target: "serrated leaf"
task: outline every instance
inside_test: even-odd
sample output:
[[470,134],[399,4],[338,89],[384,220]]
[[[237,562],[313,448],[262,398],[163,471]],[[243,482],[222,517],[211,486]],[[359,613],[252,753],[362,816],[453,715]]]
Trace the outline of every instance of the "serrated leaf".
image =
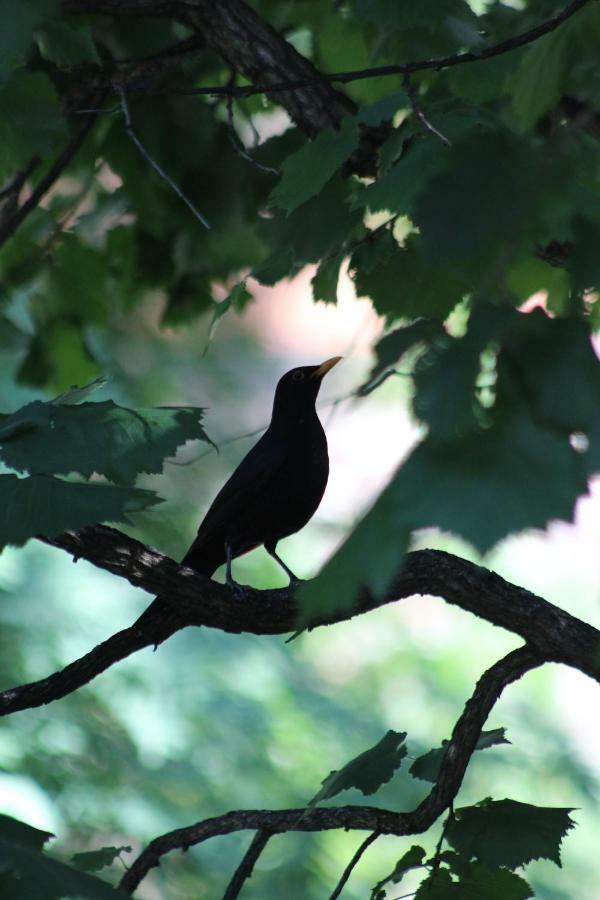
[[22,478],[12,475],[0,475],[0,547],[9,544],[19,546],[35,535],[53,537],[67,529],[76,529],[101,522],[129,522],[127,513],[137,511],[159,503],[161,499],[154,492],[140,489],[101,484],[85,484],[65,481],[44,475],[38,475]]
[[69,866],[32,848],[0,838],[0,868],[4,882],[3,887],[9,890],[10,900],[62,900],[66,897],[76,897],[80,900],[118,900],[129,895],[90,875]]
[[67,70],[84,63],[97,65],[101,65],[101,61],[89,31],[84,28],[78,28],[61,21],[50,21],[37,32],[37,42],[41,55],[46,59],[54,63],[60,68]]
[[477,805],[456,810],[455,817],[451,819],[446,830],[446,838],[449,844],[467,858],[475,857],[478,861],[491,868],[503,866],[513,869],[539,858],[546,858],[560,866],[560,846],[563,838],[575,825],[569,814],[574,810],[567,808],[539,807],[507,799],[496,801],[488,799]]
[[366,795],[375,793],[382,785],[390,780],[406,755],[406,748],[404,744],[406,733],[400,733],[390,730],[376,745],[354,758],[341,769],[332,771],[322,783],[322,788],[309,803],[309,807],[315,806],[318,802],[328,799],[349,788],[356,788]]
[[347,204],[348,184],[339,175],[330,180],[318,197],[312,199],[286,217],[277,212],[270,220],[259,220],[258,227],[266,244],[273,248],[272,255],[253,270],[252,275],[263,284],[273,284],[285,277],[294,277],[306,263],[317,263],[331,253],[336,251],[360,229],[363,230],[361,211],[349,212]]
[[52,150],[60,138],[66,135],[66,127],[57,94],[50,80],[40,72],[30,72],[18,70],[8,82],[0,88],[0,180],[10,176],[23,167],[24,163],[36,154],[44,156]]
[[[437,779],[442,761],[449,741],[444,739],[440,748],[433,749],[415,759],[408,772],[415,778],[434,783]],[[501,744],[511,744],[505,737],[505,729],[503,727],[482,732],[474,750],[481,750]]]
[[335,304],[337,301],[337,290],[340,268],[344,258],[344,254],[340,253],[323,259],[319,265],[318,269],[311,282],[313,294],[313,298],[315,302],[323,301],[322,302]]
[[528,883],[520,876],[505,868],[491,869],[478,862],[471,862],[457,855],[446,852],[440,856],[445,863],[451,856],[451,869],[459,878],[454,882],[447,869],[441,868],[434,871],[421,885],[415,896],[421,900],[484,900],[526,900],[534,895]]
[[517,125],[521,130],[532,128],[542,115],[547,112],[559,98],[567,62],[567,47],[570,36],[568,26],[546,34],[529,46],[523,55],[516,72],[511,80],[514,85],[512,93],[512,107]]
[[54,836],[52,833],[38,829],[12,817],[0,813],[0,839],[34,850],[41,850],[46,842]]
[[414,896],[415,900],[453,900],[454,896],[458,899],[456,892],[456,882],[453,881],[447,869],[443,868],[439,868],[431,873],[421,884]]
[[233,287],[225,299],[215,304],[215,308],[209,329],[208,344],[212,340],[221,318],[233,307],[241,310],[253,299],[252,295],[246,288],[246,280],[244,279]]
[[111,865],[123,852],[130,853],[132,849],[131,846],[108,846],[97,850],[77,853],[72,856],[72,861],[75,866],[83,871],[92,872],[98,871]]
[[210,442],[201,424],[203,409],[188,407],[170,407],[131,410],[108,401],[75,405],[60,405],[35,401],[2,420],[0,427],[0,458],[12,468],[37,474],[58,475],[76,472],[87,478],[96,472],[117,483],[132,484],[139,473],[159,473],[164,460],[189,439]]
[[355,117],[348,116],[343,119],[339,131],[328,129],[321,131],[315,139],[306,143],[283,162],[281,180],[272,191],[269,198],[269,206],[285,210],[289,213],[319,193],[324,186],[350,155],[358,142],[358,123]]
[[401,318],[434,317],[444,319],[469,289],[469,281],[464,271],[452,266],[437,267],[425,261],[420,242],[416,235],[410,235],[401,248],[389,230],[364,243],[352,255],[349,270],[355,285],[357,296],[369,296],[376,311],[390,320]]
[[[417,446],[370,510],[315,579],[299,588],[303,625],[315,613],[350,608],[361,586],[366,586],[378,596],[384,594],[398,569],[412,531],[433,526],[460,535],[484,553],[506,535],[528,528],[544,528],[550,520],[572,521],[576,500],[587,492],[586,474],[565,436],[532,420],[522,407],[508,410],[494,425],[442,446],[428,439]],[[423,490],[423,485],[436,485],[436,491]]]
[[0,82],[8,77],[10,70],[18,64],[32,41],[34,29],[46,20],[60,12],[59,0],[26,0],[3,0],[2,9],[3,18],[5,23],[10,23],[10,27],[0,28]]

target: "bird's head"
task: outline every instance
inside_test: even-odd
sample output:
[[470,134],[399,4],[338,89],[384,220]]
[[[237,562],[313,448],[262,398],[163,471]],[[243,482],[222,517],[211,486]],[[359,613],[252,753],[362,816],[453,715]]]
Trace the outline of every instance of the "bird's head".
[[281,377],[276,388],[273,411],[273,415],[296,415],[301,418],[304,411],[313,409],[323,377],[343,358],[337,355],[318,365],[298,367],[289,371]]

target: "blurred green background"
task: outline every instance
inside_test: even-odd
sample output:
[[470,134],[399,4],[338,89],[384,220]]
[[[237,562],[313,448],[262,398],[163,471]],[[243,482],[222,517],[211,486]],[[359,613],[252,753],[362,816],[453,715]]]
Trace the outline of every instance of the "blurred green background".
[[[18,713],[0,723],[0,784],[3,811],[56,834],[55,852],[67,860],[72,852],[113,844],[131,844],[135,853],[156,835],[235,808],[281,808],[305,805],[330,771],[376,742],[388,728],[408,731],[409,755],[417,755],[447,738],[481,671],[520,641],[432,597],[414,597],[357,619],[305,635],[288,645],[282,638],[226,635],[205,629],[180,632],[155,652],[146,649],[112,668],[87,687],[47,707]],[[257,300],[241,315],[225,318],[205,356],[208,321],[205,317],[182,331],[157,328],[161,299],[153,298],[109,332],[95,334],[95,350],[111,380],[96,399],[111,398],[126,405],[193,404],[207,407],[206,427],[221,453],[188,443],[161,475],[140,480],[166,498],[164,504],[137,516],[132,533],[176,557],[183,553],[216,489],[256,438],[238,438],[267,424],[276,379],[288,368],[342,353],[345,357],[321,388],[321,416],[329,434],[332,475],[323,505],[306,530],[281,544],[285,560],[302,576],[314,574],[419,434],[408,412],[409,379],[395,378],[364,399],[340,400],[361,382],[370,364],[368,346],[381,325],[367,302],[354,300],[344,280],[338,307],[313,306],[306,273],[274,289],[253,288]],[[456,805],[467,805],[488,796],[575,808],[578,827],[563,843],[563,870],[543,861],[527,866],[527,876],[541,900],[596,900],[600,871],[595,845],[599,827],[597,696],[582,674],[548,665],[507,690],[486,727],[505,726],[511,743],[475,755]],[[5,549],[0,566],[1,682],[5,688],[50,674],[134,619],[150,600],[142,592],[86,563],[33,541],[21,550]],[[574,526],[562,524],[506,540],[483,562],[505,576],[590,621],[598,619],[600,505],[597,491],[581,503]],[[243,894],[246,898],[308,900],[327,897],[364,834],[336,832],[272,838]],[[241,833],[166,857],[144,882],[135,896],[171,900],[219,897],[251,838]],[[415,839],[379,838],[355,871],[343,896],[362,899]],[[369,802],[408,811],[427,793],[429,785],[413,780],[403,770]],[[238,579],[263,588],[283,583],[275,564],[261,549],[235,563]],[[8,411],[41,394],[13,385],[18,353],[2,356],[1,409]],[[415,536],[415,546],[439,547],[476,559],[469,546],[429,530]],[[361,794],[347,791],[338,802],[364,802]],[[424,837],[425,846],[434,847],[440,826]],[[116,882],[122,870],[118,859],[107,876]]]

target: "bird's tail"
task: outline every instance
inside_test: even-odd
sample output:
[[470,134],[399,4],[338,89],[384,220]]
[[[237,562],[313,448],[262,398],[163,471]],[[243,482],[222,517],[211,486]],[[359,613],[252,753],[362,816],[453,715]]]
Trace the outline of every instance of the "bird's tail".
[[218,567],[226,562],[226,554],[225,545],[223,539],[208,539],[204,538],[199,535],[181,560],[181,565],[189,566],[199,573],[211,577]]

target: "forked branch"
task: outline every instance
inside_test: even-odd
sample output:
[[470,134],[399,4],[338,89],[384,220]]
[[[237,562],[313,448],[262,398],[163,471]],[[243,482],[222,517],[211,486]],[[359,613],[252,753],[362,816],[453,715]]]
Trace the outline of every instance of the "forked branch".
[[437,781],[430,792],[414,810],[404,813],[367,806],[353,806],[275,810],[243,810],[233,811],[168,833],[154,839],[133,863],[121,880],[120,887],[130,893],[134,891],[152,868],[159,865],[161,857],[173,850],[183,850],[217,836],[243,830],[251,830],[268,835],[297,831],[311,832],[342,828],[348,830],[368,830],[375,833],[403,836],[425,832],[452,803],[460,788],[469,761],[490,712],[505,687],[544,662],[528,645],[513,651],[490,667],[481,677],[455,726],[444,755]]

